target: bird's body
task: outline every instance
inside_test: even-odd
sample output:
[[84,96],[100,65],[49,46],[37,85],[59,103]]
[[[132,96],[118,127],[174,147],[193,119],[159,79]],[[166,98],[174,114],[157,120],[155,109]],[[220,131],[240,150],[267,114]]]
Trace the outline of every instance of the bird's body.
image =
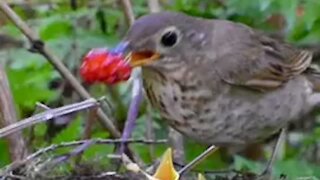
[[[265,94],[257,92],[248,92],[240,87],[233,87],[227,84],[221,85],[218,91],[212,91],[203,80],[195,80],[194,83],[179,81],[168,73],[166,77],[166,81],[160,80],[148,79],[159,75],[144,68],[144,86],[154,108],[158,110],[164,119],[174,128],[183,134],[191,138],[207,144],[213,144],[223,146],[244,145],[248,143],[253,143],[271,135],[291,121],[299,119],[304,114],[310,110],[310,104],[306,101],[312,92],[310,84],[303,75],[293,79],[284,86],[284,88]],[[185,74],[196,77],[195,72],[190,71]],[[209,84],[216,84],[215,80],[211,80]],[[197,88],[203,88],[200,92]]]
[[[162,116],[171,126],[185,135],[203,143],[223,146],[244,145],[258,141],[271,135],[290,122],[299,119],[311,111],[319,101],[319,95],[314,91],[313,74],[310,73],[312,54],[307,51],[297,49],[285,43],[271,38],[244,25],[223,20],[206,20],[187,16],[182,14],[165,12],[146,16],[141,18],[133,25],[126,38],[133,50],[140,51],[156,51],[161,55],[155,60],[142,66],[142,74],[147,95],[153,107],[158,110]],[[166,35],[177,33],[176,44],[170,46],[172,39],[162,39]],[[158,45],[159,40],[165,45]]]

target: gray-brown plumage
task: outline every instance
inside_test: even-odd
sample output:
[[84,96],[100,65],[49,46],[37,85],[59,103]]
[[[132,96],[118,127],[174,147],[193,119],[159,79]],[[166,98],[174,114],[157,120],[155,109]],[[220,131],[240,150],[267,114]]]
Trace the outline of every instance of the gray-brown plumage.
[[137,20],[131,28],[124,40],[127,44],[127,51],[132,53],[131,62],[133,66],[141,66],[146,93],[154,108],[159,110],[161,115],[174,128],[187,136],[204,143],[224,146],[243,145],[261,140],[271,135],[290,122],[299,119],[313,110],[320,100],[320,95],[315,90],[318,85],[318,72],[311,67],[312,59],[312,53],[298,49],[290,45],[271,38],[245,25],[224,20],[210,20],[192,17],[177,13],[163,12],[145,16]]

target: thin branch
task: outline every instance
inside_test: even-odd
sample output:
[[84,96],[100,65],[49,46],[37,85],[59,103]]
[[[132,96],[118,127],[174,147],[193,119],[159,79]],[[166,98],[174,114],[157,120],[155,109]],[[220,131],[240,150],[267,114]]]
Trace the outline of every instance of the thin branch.
[[178,173],[180,174],[180,176],[190,170],[194,167],[199,164],[204,160],[210,155],[218,149],[215,145],[212,145],[208,148],[202,153],[189,163],[181,169],[180,169]]
[[[151,106],[149,102],[147,104],[146,112],[147,110],[146,115],[146,138],[149,140],[154,140],[155,138],[155,131],[153,125],[153,120],[151,114],[152,113],[151,110]],[[150,157],[151,159],[155,159],[155,147],[152,145],[149,146],[149,151]]]
[[[169,142],[170,146],[173,147],[174,161],[182,164],[185,160],[184,140],[184,139],[183,135],[171,127],[169,127],[169,136],[168,134]],[[161,11],[161,8],[158,0],[148,0],[149,12],[152,13],[156,13]]]
[[15,39],[10,36],[9,36],[5,34],[0,34],[0,39],[1,43],[0,46],[0,50],[14,48],[23,47],[23,42]]
[[184,138],[182,134],[173,128],[169,126],[168,129],[169,130],[168,139],[170,147],[174,148],[173,149],[173,156],[174,162],[179,162],[177,163],[183,164],[185,161],[184,141]]
[[[58,157],[47,163],[48,165],[42,165],[42,169],[43,168],[49,169],[52,168],[57,165],[67,161],[68,160],[73,157],[78,156],[77,160],[76,158],[77,163],[79,163],[81,159],[81,154],[92,145],[93,145],[94,142],[92,141],[88,141],[82,144],[81,144],[75,148],[69,153],[65,155],[61,156]],[[41,171],[41,169],[38,170]]]
[[130,0],[120,0],[120,1],[122,5],[125,16],[126,19],[129,26],[131,26],[134,22],[135,18],[132,6]]
[[[8,80],[4,69],[0,62],[0,127],[4,127],[13,124],[17,123],[17,117],[12,95],[10,89]],[[28,149],[24,138],[21,132],[17,132],[13,134],[7,137],[7,138],[9,145],[9,150],[12,162],[13,161],[23,159],[27,154],[28,153]]]
[[[143,96],[142,95],[142,87],[141,72],[140,68],[136,68],[134,72],[132,77],[133,83],[133,87],[131,92],[132,96],[125,126],[123,133],[121,137],[124,141],[131,137],[136,121],[138,114],[138,113]],[[120,0],[127,22],[129,26],[133,25],[135,19],[134,17],[133,8],[131,4],[130,0]],[[142,162],[138,155],[137,155],[132,152],[131,151],[131,155],[133,159],[137,162],[141,164],[142,164]],[[123,154],[125,149],[125,143],[121,143],[120,148],[120,154]]]
[[160,12],[161,10],[160,5],[158,0],[148,0],[149,11],[152,13]]
[[[85,145],[92,145],[97,144],[95,145],[102,144],[119,144],[123,143],[130,144],[128,143],[143,144],[147,144],[145,145],[154,144],[164,144],[168,141],[164,139],[153,141],[141,139],[130,139],[126,140],[118,139],[104,139],[98,138],[96,139],[92,139],[76,141],[66,142],[59,144],[53,144],[47,147],[43,148],[32,154],[27,157],[21,161],[14,162],[6,167],[4,173],[9,173],[16,168],[26,164],[31,161],[46,153],[48,153],[56,150],[56,149],[69,147]],[[81,149],[80,147],[80,151],[82,151]]]
[[[139,69],[135,69],[137,70],[133,72],[133,75],[132,80],[133,78],[132,96],[130,105],[125,126],[123,132],[121,139],[126,140],[130,138],[134,129],[140,105],[143,97],[142,94],[142,87],[141,74]],[[131,4],[130,0],[121,0],[121,2],[125,16],[129,25],[132,25],[134,22],[134,17],[133,8]],[[120,154],[124,153],[125,144],[121,144],[120,149]]]
[[[147,102],[147,110],[146,127],[146,135],[147,139],[151,139],[150,140],[155,138],[155,134],[153,125],[153,121],[151,115],[151,111],[152,111],[150,102],[148,100]],[[152,13],[159,12],[161,10],[160,5],[158,0],[148,0],[149,12]],[[155,149],[153,145],[149,146],[149,151],[151,159],[154,159],[155,155]]]
[[[135,77],[133,80],[132,96],[128,114],[124,130],[122,135],[122,139],[125,140],[129,139],[131,136],[134,129],[136,120],[138,115],[139,108],[143,97],[142,96],[142,83],[140,78],[139,77]],[[122,145],[120,151],[121,155],[124,151],[124,145]]]
[[[85,89],[65,66],[58,57],[53,54],[44,44],[40,39],[36,33],[30,29],[26,23],[9,7],[6,2],[0,0],[0,9],[22,32],[29,40],[31,42],[32,46],[31,50],[40,54],[44,56],[56,69],[71,85],[80,96],[83,99],[89,99],[91,96]],[[102,123],[110,133],[114,137],[120,137],[120,132],[116,128],[113,123],[101,109],[98,110],[98,115]]]
[[268,161],[267,165],[261,174],[261,176],[265,176],[267,177],[271,176],[272,172],[272,169],[275,162],[277,160],[277,156],[281,147],[282,146],[284,145],[286,133],[286,128],[282,128],[280,131],[280,135],[279,133],[278,138],[274,147],[272,151],[272,153],[270,159]]
[[88,116],[87,120],[85,122],[85,127],[83,132],[82,139],[90,139],[91,137],[91,135],[92,127],[97,117],[97,109],[91,109]]
[[92,98],[81,102],[68,105],[53,109],[48,110],[25,119],[0,129],[0,138],[11,134],[38,123],[46,121],[55,118],[72,113],[73,113],[86,109],[99,106],[98,105],[98,101]]
[[[92,127],[97,116],[97,109],[91,109],[89,112],[89,114],[87,120],[84,121],[85,125],[84,130],[82,136],[82,140],[89,139],[90,139],[92,134],[91,135]],[[72,154],[73,152],[73,155],[69,155],[69,157],[77,156],[76,160],[75,158],[75,163],[78,164],[79,164],[82,158],[82,152],[83,152],[88,148],[90,147],[92,143],[86,143],[78,147],[69,154]]]
[[[169,127],[169,136],[168,134],[169,141],[170,146],[173,147],[174,161],[182,164],[185,160],[184,140],[184,139],[183,135],[171,127]],[[152,13],[156,13],[161,11],[161,8],[158,0],[148,0],[149,12]]]

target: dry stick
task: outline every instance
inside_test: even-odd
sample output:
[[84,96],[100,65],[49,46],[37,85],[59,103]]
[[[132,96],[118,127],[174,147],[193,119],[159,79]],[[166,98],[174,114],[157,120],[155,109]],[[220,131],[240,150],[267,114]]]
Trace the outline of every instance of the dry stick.
[[[153,140],[155,137],[155,133],[153,125],[153,120],[151,114],[152,111],[151,104],[148,100],[147,102],[147,109],[146,126],[146,135],[147,139]],[[152,13],[159,12],[160,10],[160,6],[158,1],[156,0],[148,0],[149,12]],[[150,145],[149,148],[149,152],[151,159],[154,159],[155,157],[155,147],[152,145]]]
[[[196,165],[200,163],[204,160],[212,153],[217,149],[217,147],[213,145],[212,145],[205,151],[179,171],[180,176],[181,175],[185,173],[189,170],[196,166]],[[174,130],[169,134],[174,137],[172,138],[171,138],[173,142],[171,143],[175,145],[175,148],[174,148],[176,152],[175,154],[179,156],[174,159],[178,159],[179,162],[183,161],[184,157],[183,159],[184,154],[183,138],[180,133],[176,132]],[[158,0],[148,0],[148,5],[151,13],[155,13],[161,11],[161,9],[160,4]]]
[[161,10],[160,4],[158,0],[148,0],[148,4],[150,12],[153,13],[160,12]]
[[153,144],[162,144],[167,143],[167,140],[163,139],[158,140],[154,141],[147,140],[143,139],[129,139],[125,140],[121,139],[109,139],[95,138],[97,139],[92,139],[76,141],[62,143],[60,144],[54,144],[39,150],[26,158],[25,160],[30,160],[35,158],[42,154],[47,152],[52,151],[58,148],[63,148],[73,146],[77,146],[91,142],[93,144],[114,144],[127,143],[144,144],[148,144],[146,145]]
[[[16,110],[15,109],[12,95],[10,91],[9,83],[4,69],[0,62],[0,127],[3,127],[8,126],[17,122]],[[7,137],[7,138],[9,145],[9,150],[12,162],[13,161],[20,160],[24,158],[25,158],[28,153],[28,149],[26,145],[26,143],[21,132],[17,132],[13,134]]]
[[0,138],[11,134],[38,123],[46,121],[55,118],[72,113],[80,111],[86,109],[94,107],[96,107],[99,105],[97,100],[96,100],[92,98],[81,102],[68,105],[53,109],[48,110],[30,117],[0,129]]
[[[129,108],[125,125],[123,133],[121,138],[124,140],[130,138],[133,131],[138,114],[139,107],[142,100],[142,84],[139,71],[136,71],[136,73],[133,77],[132,96]],[[121,2],[128,25],[131,26],[134,22],[134,18],[133,9],[130,0],[121,0]],[[120,154],[124,153],[124,148],[125,148],[124,144],[121,144],[120,150]]]
[[121,3],[125,14],[125,17],[129,26],[131,26],[134,22],[135,19],[132,6],[130,0],[120,0]]
[[[8,17],[22,32],[29,40],[32,45],[31,51],[32,50],[44,56],[58,71],[71,85],[80,96],[83,99],[87,99],[91,98],[90,94],[84,88],[63,64],[58,57],[53,54],[44,44],[40,39],[28,26],[3,0],[0,0],[0,9],[4,14],[8,16]],[[107,129],[110,132],[111,136],[116,137],[116,138],[120,137],[120,132],[116,128],[113,123],[100,108],[98,111],[98,115],[101,121],[100,121]]]
[[97,109],[91,109],[89,113],[88,118],[85,122],[85,126],[84,131],[82,137],[82,139],[90,139],[91,137],[91,135],[92,127],[97,116],[96,117],[97,113]]
[[[131,137],[136,121],[138,114],[139,108],[143,97],[142,94],[142,83],[140,69],[136,68],[136,69],[133,73],[133,77],[132,96],[129,109],[128,111],[126,123],[123,132],[121,139],[126,140]],[[119,1],[121,2],[128,25],[131,26],[134,22],[134,15],[132,6],[130,0],[123,0]],[[140,157],[132,152],[131,153],[131,154],[136,162],[140,164],[142,164],[143,161],[139,158]],[[120,147],[120,151],[121,155],[124,152],[125,144],[126,143],[121,143]]]
[[51,165],[45,166],[44,164],[43,168],[50,169],[57,165],[66,161],[73,157],[77,156],[76,160],[75,160],[77,165],[78,164],[80,163],[82,153],[92,145],[93,145],[94,142],[90,140],[86,142],[80,145],[79,145],[75,148],[69,153],[65,154],[66,155],[60,156],[47,163]]
[[[146,115],[146,138],[149,140],[154,140],[155,138],[155,131],[153,125],[153,120],[151,114],[151,107],[149,101],[147,104],[146,112],[147,110]],[[155,159],[155,147],[152,145],[149,146],[149,151],[150,157],[151,159]]]
[[107,139],[97,138],[95,139],[82,140],[78,141],[66,142],[59,144],[53,144],[47,147],[43,148],[32,154],[27,157],[21,161],[15,162],[7,166],[5,172],[8,173],[13,170],[19,166],[23,165],[34,159],[35,159],[45,153],[47,153],[55,150],[59,148],[61,148],[77,146],[85,144],[119,144],[123,143],[148,144],[146,145],[153,144],[164,144],[168,141],[164,139],[153,141],[141,139],[129,139],[125,140],[119,139]]
[[211,154],[217,150],[218,148],[216,146],[212,145],[208,148],[202,153],[189,163],[181,169],[180,169],[178,173],[179,173],[180,177],[182,175],[193,168],[194,167],[200,163],[205,159]]
[[[91,109],[89,113],[88,119],[85,121],[85,125],[84,130],[82,136],[82,140],[89,139],[91,138],[92,125],[93,125],[96,118],[97,113],[97,109]],[[79,165],[82,158],[82,153],[92,145],[92,143],[86,143],[82,145],[74,150],[70,153],[69,157],[77,156],[75,160],[75,163]]]
[[[172,146],[173,150],[174,161],[177,163],[182,164],[184,164],[185,159],[184,142],[184,138],[182,135],[182,134],[175,130],[171,127],[169,127],[169,136],[168,134],[169,141],[169,145]],[[160,12],[161,9],[160,4],[158,0],[148,0],[148,4],[150,13],[155,13]]]
[[[139,108],[142,100],[142,83],[140,78],[139,77],[135,77],[133,80],[132,97],[132,99],[130,105],[129,110],[126,121],[125,126],[123,133],[122,138],[123,139],[125,140],[130,138],[134,129],[136,120],[138,115]],[[121,155],[124,151],[124,144],[122,144],[120,150]]]

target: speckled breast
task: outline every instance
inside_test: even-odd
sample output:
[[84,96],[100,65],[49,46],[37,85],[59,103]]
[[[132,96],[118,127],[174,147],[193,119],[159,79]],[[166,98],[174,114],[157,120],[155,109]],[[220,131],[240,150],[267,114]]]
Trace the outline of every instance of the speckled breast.
[[154,75],[144,74],[144,86],[148,97],[153,107],[159,110],[162,117],[166,119],[171,126],[179,131],[183,134],[200,142],[208,144],[214,144],[224,146],[242,145],[260,140],[269,136],[291,121],[297,119],[309,110],[306,100],[311,92],[309,85],[304,78],[300,78],[294,79],[287,83],[284,87],[272,92],[264,94],[254,93],[254,92],[235,88],[227,85],[218,92],[214,92],[210,89],[203,87],[194,87],[190,85],[183,85],[179,82],[171,79],[158,79],[163,77],[155,77]]

